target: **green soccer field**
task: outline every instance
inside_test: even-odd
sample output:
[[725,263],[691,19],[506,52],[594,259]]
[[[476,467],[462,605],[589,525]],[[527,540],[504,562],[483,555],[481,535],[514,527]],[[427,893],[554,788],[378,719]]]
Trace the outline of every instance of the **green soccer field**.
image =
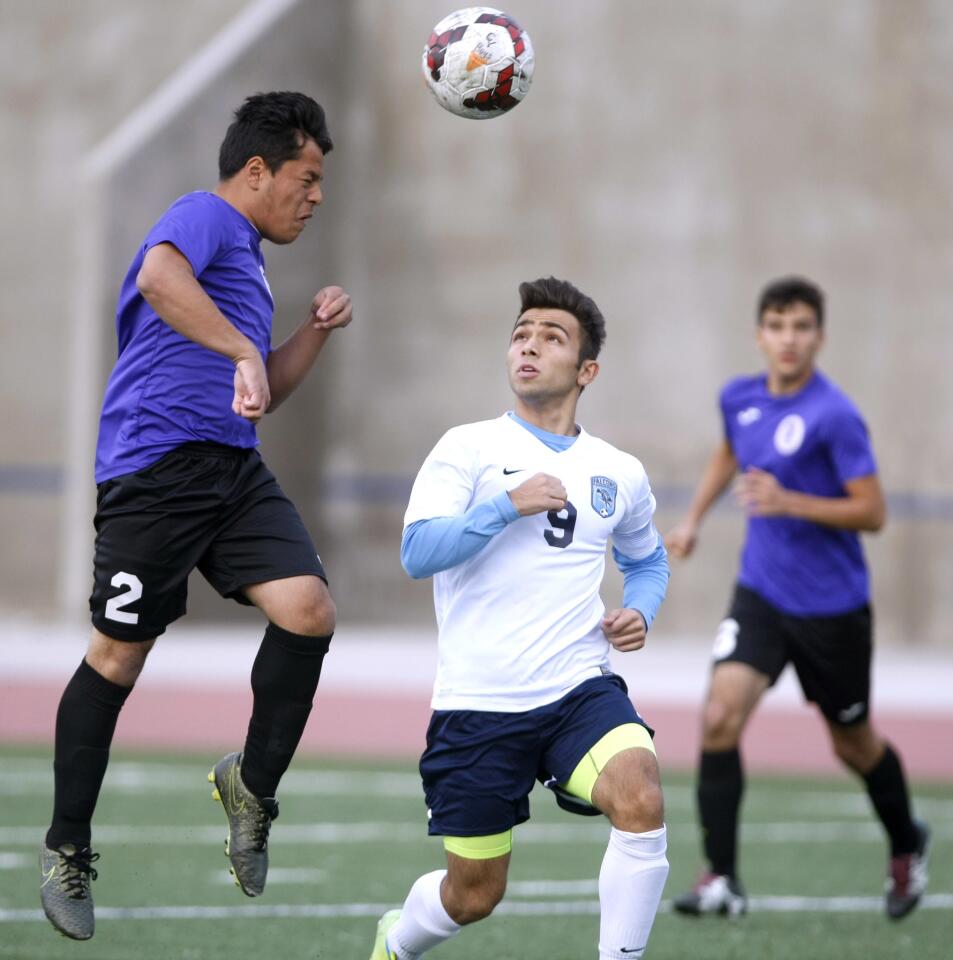
[[[89,944],[64,940],[49,927],[38,906],[36,855],[50,810],[52,792],[51,757],[43,751],[0,748],[0,960],[50,960],[83,957],[99,960],[343,960],[368,958],[377,915],[400,902],[415,877],[442,864],[442,845],[425,836],[424,808],[414,764],[298,761],[282,783],[280,819],[273,828],[268,889],[260,900],[248,900],[231,883],[223,854],[224,818],[204,778],[215,757],[114,754],[94,826],[94,846],[102,853],[94,895],[97,905],[97,934]],[[898,925],[887,921],[881,911],[885,846],[862,793],[848,779],[829,781],[750,779],[746,800],[741,870],[752,900],[751,914],[739,921],[687,919],[670,914],[667,899],[690,884],[699,864],[691,782],[686,776],[669,776],[665,781],[671,874],[647,955],[653,960],[693,958],[700,960],[871,960],[904,957],[927,960],[953,957],[953,803],[949,786],[915,785],[917,810],[933,827],[930,889],[922,908]],[[431,954],[449,960],[595,958],[598,923],[596,880],[606,838],[606,822],[563,813],[540,787],[534,794],[533,819],[516,831],[509,891],[497,914]]]

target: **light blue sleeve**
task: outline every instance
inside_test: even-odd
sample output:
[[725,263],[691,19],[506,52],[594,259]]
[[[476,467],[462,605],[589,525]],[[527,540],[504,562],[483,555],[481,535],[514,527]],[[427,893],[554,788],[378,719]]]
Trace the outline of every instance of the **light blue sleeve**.
[[669,566],[665,547],[660,543],[654,552],[641,560],[637,560],[624,555],[614,546],[612,552],[613,558],[624,577],[623,604],[625,608],[637,610],[644,617],[647,628],[651,625],[665,596],[669,577]]
[[426,578],[457,565],[474,556],[486,546],[492,538],[520,516],[505,490],[495,497],[474,505],[461,515],[452,517],[440,517],[418,520],[408,525],[403,532],[401,548],[401,562],[406,572],[414,579]]

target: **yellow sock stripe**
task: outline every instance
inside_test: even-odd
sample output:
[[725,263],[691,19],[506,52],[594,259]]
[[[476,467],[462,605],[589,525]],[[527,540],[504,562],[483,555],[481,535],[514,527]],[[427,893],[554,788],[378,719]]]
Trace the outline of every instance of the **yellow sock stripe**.
[[512,829],[505,832],[493,835],[473,837],[456,837],[448,836],[444,837],[444,846],[446,851],[467,859],[476,860],[490,859],[506,855],[512,848]]
[[591,803],[592,790],[599,775],[612,757],[624,750],[636,747],[647,749],[654,754],[656,753],[652,739],[646,728],[640,724],[630,723],[618,726],[607,733],[590,749],[577,766],[564,786],[569,793]]

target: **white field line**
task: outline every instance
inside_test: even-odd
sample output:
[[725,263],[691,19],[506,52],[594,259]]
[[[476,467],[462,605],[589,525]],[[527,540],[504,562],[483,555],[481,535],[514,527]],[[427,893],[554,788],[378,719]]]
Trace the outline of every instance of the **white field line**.
[[[272,845],[376,844],[383,842],[410,843],[439,842],[439,837],[428,838],[423,815],[419,823],[374,821],[342,823],[277,824],[269,839]],[[749,824],[742,827],[742,838],[747,842],[767,844],[826,844],[834,841],[856,843],[883,843],[882,828],[871,820],[865,823],[850,822]],[[226,825],[189,826],[185,825],[105,825],[94,828],[94,846],[111,845],[161,845],[170,846],[221,845]],[[603,819],[591,823],[523,824],[516,828],[514,840],[515,845],[530,844],[581,843],[606,844],[609,826]],[[36,825],[0,827],[0,848],[38,845],[47,827]],[[669,843],[698,842],[695,828],[682,825],[678,830],[669,829]],[[933,822],[933,840],[953,840],[953,822],[939,823]]]
[[[96,920],[211,920],[277,918],[294,919],[339,919],[376,917],[397,904],[371,903],[242,906],[96,907]],[[762,913],[879,913],[883,910],[883,898],[862,896],[825,898],[788,896],[774,897],[751,897],[748,911]],[[542,902],[502,902],[494,912],[498,915],[523,916],[598,915],[600,903],[596,900]],[[0,909],[0,923],[47,922],[43,912],[37,909]],[[924,895],[918,910],[953,910],[953,893]],[[671,912],[671,901],[664,900],[660,906],[660,912]]]
[[[386,798],[422,798],[421,782],[417,773],[326,770],[300,771],[292,769],[282,778],[281,795],[350,796],[374,796]],[[204,783],[206,770],[201,766],[185,768],[181,765],[118,760],[107,769],[104,791],[131,795],[177,793],[191,790]],[[792,789],[785,794],[786,801],[799,812],[846,816],[854,814],[865,820],[870,816],[869,800],[862,790],[851,785],[842,792]],[[0,796],[51,796],[53,784],[52,760],[26,759],[10,759],[4,762],[3,775],[0,779]],[[922,815],[938,819],[953,818],[953,801],[936,798],[915,798],[915,806]],[[694,787],[670,786],[664,790],[667,809],[695,809]]]
[[[282,795],[308,795],[410,797],[422,799],[421,779],[417,774],[394,772],[369,773],[336,771],[292,771],[283,776],[281,787]],[[108,767],[103,790],[132,794],[182,793],[205,783],[208,770],[199,766],[186,770],[176,765],[147,764],[119,762]],[[4,774],[0,781],[0,795],[23,796],[51,792],[53,783],[52,761],[9,762],[4,764]],[[216,758],[209,761],[210,769]]]
[[[289,868],[271,867],[268,871],[268,883],[270,887],[276,884],[291,885],[319,885],[325,883],[328,878],[328,871],[317,868]],[[215,871],[208,875],[208,883],[215,885],[235,886],[235,879],[227,872]]]
[[14,870],[27,868],[34,869],[36,864],[36,858],[31,855],[6,851],[0,851],[0,870]]

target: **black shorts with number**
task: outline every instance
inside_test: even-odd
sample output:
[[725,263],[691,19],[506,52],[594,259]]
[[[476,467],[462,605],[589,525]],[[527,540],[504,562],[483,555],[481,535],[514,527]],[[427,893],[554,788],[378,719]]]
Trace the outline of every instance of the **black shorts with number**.
[[178,447],[147,468],[105,481],[98,486],[93,591],[89,601],[94,627],[115,639],[144,640],[160,635],[170,623],[185,613],[188,575],[196,568],[221,595],[249,604],[241,590],[246,585],[301,575],[315,575],[326,581],[324,569],[298,512],[279,486],[256,449],[242,449],[209,442],[191,442]]
[[868,716],[872,649],[872,612],[868,605],[838,616],[810,618],[786,614],[749,589],[737,584],[727,618],[720,624],[713,651],[714,663],[739,662],[747,664],[767,676],[773,685],[786,665],[793,663],[806,699],[815,703],[831,723],[846,726],[861,722]]

